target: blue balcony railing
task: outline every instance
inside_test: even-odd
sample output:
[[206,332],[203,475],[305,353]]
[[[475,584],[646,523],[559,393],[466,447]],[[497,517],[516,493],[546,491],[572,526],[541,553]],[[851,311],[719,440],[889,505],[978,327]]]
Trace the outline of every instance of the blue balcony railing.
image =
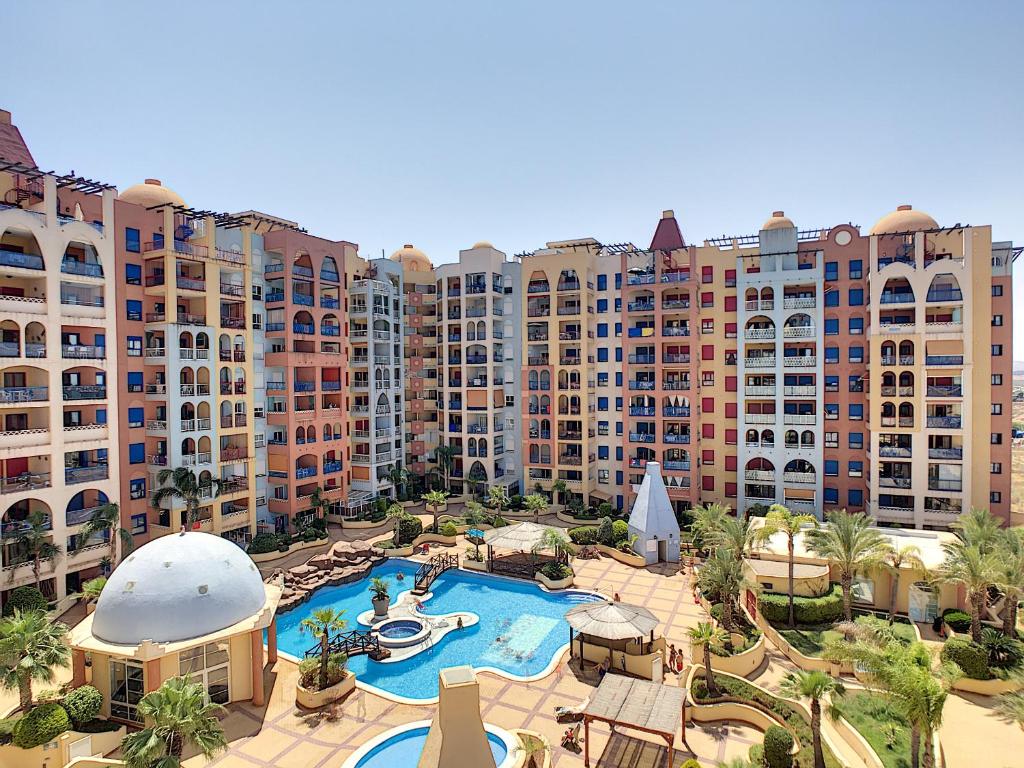
[[292,327],[294,333],[299,334],[310,335],[314,334],[315,326],[312,324],[294,322]]
[[103,277],[103,271],[101,265],[81,262],[73,259],[64,259],[60,268],[62,273],[75,275],[95,277]]
[[28,254],[0,248],[0,266],[2,266],[40,270],[44,269],[44,263],[41,256],[33,254]]
[[295,475],[296,479],[302,479],[317,476],[317,468],[313,466],[311,467],[300,467],[295,470]]

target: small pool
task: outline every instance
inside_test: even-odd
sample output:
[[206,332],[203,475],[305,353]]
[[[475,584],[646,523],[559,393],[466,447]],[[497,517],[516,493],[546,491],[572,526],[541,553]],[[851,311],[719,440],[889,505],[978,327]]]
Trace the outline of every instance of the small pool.
[[423,624],[417,620],[409,619],[400,619],[391,621],[378,625],[378,632],[382,637],[390,639],[405,639],[414,636],[423,630]]
[[[429,728],[429,721],[422,721],[411,726],[402,726],[386,733],[366,745],[343,764],[343,768],[403,768],[416,766],[423,750]],[[514,763],[515,755],[512,750],[514,743],[511,734],[487,724],[487,736],[497,768],[506,768]]]
[[[479,616],[479,623],[452,631],[413,656],[396,661],[377,662],[358,654],[348,661],[359,682],[414,703],[425,703],[438,697],[438,673],[442,668],[470,664],[478,670],[491,669],[515,678],[530,678],[546,672],[561,649],[568,643],[569,629],[563,615],[574,605],[601,599],[592,593],[572,590],[546,592],[537,583],[463,570],[444,571],[431,585],[432,597],[423,603],[423,615],[428,616],[468,611]],[[392,603],[412,587],[418,563],[393,557],[372,570],[364,580],[345,585],[321,587],[308,601],[277,617],[278,644],[281,651],[301,660],[306,650],[317,643],[309,634],[299,632],[300,622],[316,609],[326,607],[342,609],[349,629],[369,627],[357,623],[357,617],[370,608],[369,577],[381,577],[389,584]]]

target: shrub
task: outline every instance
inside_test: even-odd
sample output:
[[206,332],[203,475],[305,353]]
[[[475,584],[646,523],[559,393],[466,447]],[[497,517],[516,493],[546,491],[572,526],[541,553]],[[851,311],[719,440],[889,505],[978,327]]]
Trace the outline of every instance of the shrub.
[[75,730],[84,733],[101,733],[117,731],[121,727],[119,723],[113,721],[102,719],[95,719],[83,723],[75,724]]
[[612,526],[613,532],[613,543],[617,546],[620,542],[628,540],[629,534],[628,523],[623,520],[615,520]]
[[504,527],[508,525],[507,521],[499,515],[494,515],[490,523],[493,528],[497,528]]
[[13,730],[18,718],[13,717],[6,719],[0,719],[0,746],[8,744],[12,741],[13,734]]
[[993,678],[991,672],[988,661],[988,651],[984,646],[975,643],[967,638],[953,637],[946,641],[941,652],[941,658],[943,662],[951,662],[957,664],[967,678],[984,680]]
[[[803,625],[819,625],[832,624],[841,618],[843,609],[841,587],[835,583],[827,594],[819,597],[808,597],[796,596],[794,600],[794,611],[796,623]],[[767,621],[774,624],[788,622],[788,595],[781,593],[762,593],[758,598],[758,609]]]
[[16,608],[24,612],[35,611],[46,611],[48,607],[48,601],[38,589],[33,586],[22,586],[13,590],[3,608],[3,616],[11,616]]
[[312,527],[306,527],[301,531],[300,536],[301,540],[307,543],[315,541],[319,538],[319,531]]
[[792,734],[787,730],[781,727],[772,725],[765,731],[763,742],[765,768],[789,768],[792,764],[792,752],[794,741]]
[[510,508],[517,510],[522,508],[524,503],[522,495],[516,494],[510,498]]
[[458,535],[458,530],[456,526],[453,522],[449,521],[440,526],[440,535],[445,536],[452,537]]
[[552,561],[547,563],[541,567],[540,572],[547,578],[553,581],[562,580],[572,575],[572,571],[570,567],[562,563]]
[[90,685],[83,685],[69,693],[64,699],[62,704],[72,722],[77,726],[92,720],[98,716],[103,702],[102,694],[94,687]]
[[629,554],[636,554],[633,547],[633,542],[631,542],[629,538],[624,539],[620,540],[616,543],[616,548],[621,552]]
[[598,528],[594,526],[582,526],[573,528],[568,531],[569,536],[572,542],[577,545],[592,545],[597,543],[598,539]]
[[944,622],[954,631],[960,633],[970,632],[971,628],[971,616],[965,612],[957,609],[950,608],[943,611],[942,617]]
[[423,526],[420,520],[416,517],[409,515],[400,518],[398,526],[398,538],[403,547],[409,545],[415,538],[421,534],[423,530]]
[[1007,673],[1019,670],[1024,662],[1024,643],[1014,638],[1003,635],[1001,631],[990,627],[985,627],[982,631],[982,638],[981,643],[987,651],[990,670],[998,670],[1002,673]]
[[[300,685],[308,690],[319,691],[319,674],[321,661],[319,657],[312,657],[304,660],[299,664]],[[347,664],[347,656],[343,653],[335,653],[330,655],[328,662],[328,686],[337,684],[344,678]]]
[[682,764],[681,768],[702,768],[700,764],[696,759],[691,758],[687,760]]
[[605,517],[600,520],[597,530],[597,539],[599,543],[608,546],[614,546],[614,526],[611,517]]
[[49,703],[36,706],[16,722],[13,729],[13,744],[23,749],[31,749],[51,741],[61,734],[69,729],[70,725],[68,714],[63,707],[55,703]]

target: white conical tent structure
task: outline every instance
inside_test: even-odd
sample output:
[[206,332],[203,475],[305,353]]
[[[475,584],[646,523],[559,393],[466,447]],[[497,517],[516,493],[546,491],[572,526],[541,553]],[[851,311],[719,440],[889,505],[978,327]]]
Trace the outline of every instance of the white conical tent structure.
[[638,536],[634,548],[635,552],[644,557],[649,565],[661,560],[669,562],[678,562],[680,557],[680,531],[676,516],[661,474],[660,464],[656,462],[647,462],[644,477],[633,505],[628,523],[630,535]]

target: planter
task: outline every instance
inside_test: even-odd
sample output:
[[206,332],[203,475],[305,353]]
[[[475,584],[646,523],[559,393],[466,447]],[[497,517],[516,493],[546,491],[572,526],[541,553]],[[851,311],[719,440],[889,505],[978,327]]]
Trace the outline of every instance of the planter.
[[550,590],[556,590],[568,588],[573,585],[573,580],[574,578],[572,574],[563,579],[557,580],[552,580],[547,577],[541,572],[537,571],[534,578]]
[[487,564],[486,560],[476,561],[464,558],[461,561],[462,567],[468,570],[487,572]]
[[323,690],[315,691],[304,688],[300,685],[296,685],[296,704],[307,709],[316,709],[339,700],[347,695],[355,688],[356,678],[355,674],[346,670],[346,676],[338,683]]
[[1021,681],[997,679],[981,680],[962,677],[953,682],[953,690],[987,696],[995,696],[1020,690],[1024,685]]
[[386,518],[378,522],[366,520],[347,520],[339,518],[340,525],[344,529],[366,529],[379,528],[388,525],[393,525],[393,521]]
[[407,557],[412,555],[414,551],[414,547],[412,545],[396,548],[387,549],[374,545],[375,549],[387,557]]
[[555,513],[558,520],[573,526],[598,526],[601,518],[584,518],[576,517],[566,511],[560,510]]
[[291,544],[286,552],[276,551],[259,554],[253,554],[249,555],[254,563],[263,563],[272,562],[278,559],[284,558],[296,552],[303,550],[322,546],[328,547],[333,543],[329,539],[319,539],[309,542],[302,541]]
[[437,544],[447,546],[454,546],[457,542],[457,536],[445,536],[440,534],[430,533],[422,533],[414,539],[414,546],[418,546],[425,543],[430,544]]
[[619,562],[633,567],[640,568],[646,567],[647,564],[645,558],[634,553],[625,553],[613,547],[601,544],[596,544],[595,546],[598,551],[611,557]]
[[[48,768],[53,765],[60,766],[70,764],[73,759],[71,753],[73,745],[80,747],[83,739],[88,739],[92,755],[105,755],[114,752],[120,745],[126,733],[126,726],[121,726],[118,730],[106,732],[92,733],[79,732],[72,729],[59,734],[53,741],[30,749],[23,749],[12,744],[0,745],[0,766],[15,768]],[[119,761],[113,761],[100,758],[87,758],[95,765],[124,765]],[[84,758],[76,758],[80,762]]]
[[[764,660],[766,649],[766,642],[763,633],[752,647],[740,653],[729,656],[719,656],[712,653],[711,658],[712,670],[717,673],[722,672],[745,678],[761,666]],[[703,644],[691,644],[692,658],[699,661],[703,659]]]
[[371,600],[373,607],[375,617],[383,617],[387,616],[390,603],[390,596],[380,599],[374,598]]

